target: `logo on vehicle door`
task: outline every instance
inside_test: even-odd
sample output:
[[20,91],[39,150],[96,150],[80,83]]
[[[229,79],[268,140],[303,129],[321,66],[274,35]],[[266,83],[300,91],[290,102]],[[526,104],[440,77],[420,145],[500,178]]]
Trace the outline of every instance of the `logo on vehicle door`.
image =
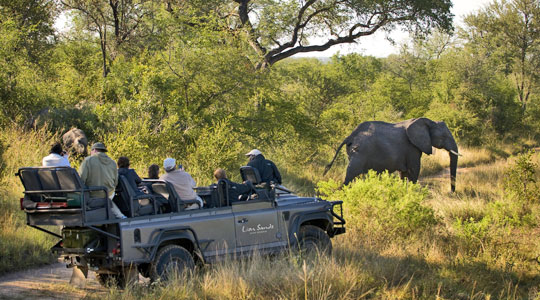
[[274,227],[274,225],[272,224],[265,225],[259,224],[255,227],[252,227],[242,226],[242,231],[243,233],[256,234],[266,233],[268,230],[272,230]]

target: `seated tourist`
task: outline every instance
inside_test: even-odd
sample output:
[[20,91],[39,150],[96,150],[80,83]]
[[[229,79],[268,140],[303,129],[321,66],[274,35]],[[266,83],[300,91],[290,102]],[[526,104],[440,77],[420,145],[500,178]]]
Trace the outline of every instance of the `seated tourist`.
[[184,171],[181,165],[177,167],[175,159],[171,158],[166,158],[164,161],[163,166],[166,172],[166,173],[158,179],[171,183],[181,200],[188,201],[193,200],[197,200],[198,203],[191,204],[190,206],[186,207],[186,210],[201,208],[203,207],[203,203],[202,199],[198,196],[194,190],[196,187],[196,183],[189,173]]
[[252,190],[252,188],[249,184],[245,183],[239,184],[241,183],[236,183],[229,180],[224,169],[219,168],[214,171],[214,176],[218,181],[223,180],[227,182],[229,188],[228,193],[230,201],[233,202],[239,201],[243,199],[247,199]]
[[153,164],[148,167],[148,175],[147,179],[159,179],[159,167],[157,164]]
[[60,143],[56,142],[52,146],[50,150],[50,154],[42,159],[42,165],[46,167],[60,167],[64,166],[66,167],[70,167],[70,164],[68,159],[68,155],[65,151],[64,152]]
[[143,194],[138,188],[138,186],[142,181],[140,177],[137,174],[134,169],[129,169],[130,163],[129,158],[125,157],[126,156],[122,156],[120,157],[119,157],[117,162],[118,168],[118,173],[119,177],[121,175],[125,176],[128,182],[132,189],[133,190],[134,190],[137,195]]

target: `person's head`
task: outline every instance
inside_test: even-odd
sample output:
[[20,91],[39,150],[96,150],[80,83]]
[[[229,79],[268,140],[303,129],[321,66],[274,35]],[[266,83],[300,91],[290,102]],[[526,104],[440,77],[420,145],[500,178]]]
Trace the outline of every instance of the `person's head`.
[[61,145],[58,141],[51,146],[50,153],[54,153],[60,155],[64,154],[63,153],[63,150]]
[[151,179],[159,179],[159,166],[157,164],[153,164],[149,166],[148,171],[148,178]]
[[250,161],[256,157],[257,156],[262,154],[262,152],[260,150],[256,149],[252,149],[251,151],[245,154],[247,157],[248,155],[248,157]]
[[130,164],[129,158],[124,156],[122,156],[118,158],[117,164],[118,168],[129,168]]
[[216,180],[225,179],[227,178],[226,173],[224,169],[219,168],[215,170],[213,174]]
[[165,158],[163,162],[163,166],[166,172],[170,172],[174,170],[175,170],[176,166],[176,160],[173,158]]
[[91,154],[96,153],[103,152],[107,152],[107,148],[106,147],[103,143],[99,142],[97,142],[93,144],[91,148]]

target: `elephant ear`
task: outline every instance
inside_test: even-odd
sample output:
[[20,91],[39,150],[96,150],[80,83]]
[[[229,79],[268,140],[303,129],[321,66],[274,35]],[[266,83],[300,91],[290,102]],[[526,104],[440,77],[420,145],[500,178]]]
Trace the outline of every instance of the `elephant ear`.
[[432,154],[432,146],[430,134],[430,124],[431,120],[424,118],[420,118],[416,119],[412,119],[405,127],[406,133],[411,143],[423,152],[429,155]]

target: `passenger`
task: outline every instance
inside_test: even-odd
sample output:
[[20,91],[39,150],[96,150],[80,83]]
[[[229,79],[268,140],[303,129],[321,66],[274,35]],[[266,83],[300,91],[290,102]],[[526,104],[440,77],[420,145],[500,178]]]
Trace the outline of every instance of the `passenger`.
[[258,149],[254,149],[244,155],[249,156],[249,161],[247,165],[257,169],[261,178],[261,182],[268,184],[272,182],[276,183],[281,185],[282,181],[281,176],[275,164],[271,161],[266,159]]
[[148,167],[148,179],[159,179],[159,166],[157,164],[153,164]]
[[80,167],[79,172],[83,183],[87,186],[105,186],[107,190],[107,196],[110,201],[112,207],[111,210],[115,217],[123,219],[126,218],[112,200],[115,194],[115,189],[118,182],[118,170],[115,162],[106,154],[107,150],[104,144],[99,142],[93,144],[91,148],[91,155],[85,158]]
[[135,171],[134,169],[129,169],[130,163],[129,158],[124,156],[120,156],[122,157],[119,157],[117,162],[118,168],[118,176],[122,175],[125,176],[130,185],[137,195],[140,195],[145,194],[139,190],[138,186],[142,181],[141,179]]
[[68,159],[68,154],[64,151],[63,150],[61,145],[58,141],[52,145],[52,146],[50,150],[50,154],[42,159],[42,165],[46,167],[71,167],[70,163]]
[[177,168],[176,164],[176,160],[172,158],[166,158],[164,161],[163,166],[166,172],[166,173],[158,179],[168,182],[172,184],[181,200],[197,200],[199,203],[192,204],[185,209],[188,210],[200,208],[204,207],[203,206],[203,202],[201,198],[195,193],[194,188],[196,187],[196,183],[193,179],[188,173],[184,171],[181,165]]
[[227,177],[226,173],[224,169],[219,168],[214,171],[213,175],[217,181],[222,180],[226,181],[229,187],[228,191],[230,202],[236,202],[247,198],[252,190],[251,186],[245,182],[241,184],[230,181]]

